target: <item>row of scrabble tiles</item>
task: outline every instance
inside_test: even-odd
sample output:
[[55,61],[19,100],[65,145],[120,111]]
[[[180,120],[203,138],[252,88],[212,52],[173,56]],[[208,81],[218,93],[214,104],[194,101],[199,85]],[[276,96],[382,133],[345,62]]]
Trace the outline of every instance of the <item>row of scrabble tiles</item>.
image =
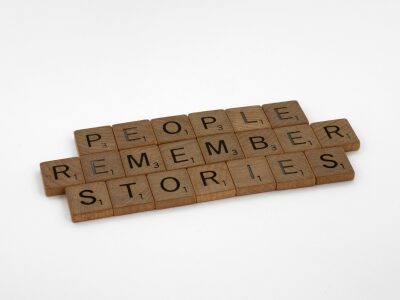
[[150,210],[179,206],[242,195],[278,190],[306,187],[319,184],[350,180],[354,179],[354,171],[342,147],[334,147],[309,150],[302,152],[297,152],[247,158],[192,167],[185,169],[173,170],[103,181],[71,186],[65,188],[73,222],[77,222]]
[[266,104],[259,106],[251,106],[192,113],[188,115],[181,115],[159,118],[150,120],[144,120],[113,125],[79,130],[75,131],[75,138],[79,154],[82,155],[100,152],[127,149],[142,146],[168,143],[216,134],[240,132],[259,129],[276,128],[296,125],[309,124],[308,120],[298,102],[296,101],[287,101],[278,103]]
[[[360,142],[346,119],[334,120],[310,124],[302,109],[297,101],[288,101],[260,106],[253,106],[241,107],[224,110],[217,110],[192,113],[187,116],[181,115],[149,120],[144,120],[106,126],[78,130],[74,133],[79,155],[93,154],[101,152],[123,150],[154,145],[160,145],[180,141],[195,139],[205,141],[212,135],[236,133],[240,141],[248,138],[247,131],[263,130],[259,133],[268,134],[273,129],[280,140],[284,151],[293,151],[292,141],[287,141],[286,134],[292,131],[291,138],[295,141],[301,138],[296,136],[296,131],[301,130],[310,137],[309,143],[315,142],[315,146],[330,147],[340,145],[347,151],[359,149]],[[276,139],[271,142],[276,144]]]
[[[253,130],[273,128],[278,130],[279,136],[279,128],[292,126],[309,124],[308,120],[297,101],[289,101],[258,106],[251,106],[235,108],[224,110],[217,110],[192,113],[187,116],[183,115],[173,116],[148,120],[144,120],[93,128],[78,130],[74,132],[79,155],[91,154],[100,152],[121,150],[144,146],[168,143],[218,134],[233,133],[239,133]],[[331,125],[329,129],[334,136],[336,124],[331,124],[324,122],[311,124],[316,135],[320,137],[320,142],[323,147],[330,147],[334,145],[330,140],[326,139],[323,127]],[[351,127],[347,130],[348,122],[343,120],[341,125],[342,131],[351,131]],[[354,143],[351,147],[355,147]]]

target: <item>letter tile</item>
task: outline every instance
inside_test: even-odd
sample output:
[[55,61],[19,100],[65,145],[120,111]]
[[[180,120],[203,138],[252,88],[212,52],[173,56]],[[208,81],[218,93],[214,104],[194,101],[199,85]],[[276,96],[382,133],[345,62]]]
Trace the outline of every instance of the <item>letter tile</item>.
[[197,139],[202,153],[206,163],[212,163],[244,158],[244,155],[236,136],[234,133],[229,133],[223,134],[201,137]]
[[347,119],[336,119],[338,120],[333,120],[321,122],[310,124],[313,130],[319,141],[324,148],[329,147],[341,146],[346,151],[352,151],[360,149],[360,142],[358,138]]
[[277,190],[290,189],[311,186],[315,185],[315,177],[313,172],[303,152],[298,152],[296,153],[292,153],[272,155],[267,157],[268,162],[271,169],[275,178],[277,185]]
[[44,162],[40,164],[41,173],[46,195],[49,196],[60,195],[65,193],[65,188],[72,185],[77,185],[85,183],[85,181],[80,161],[76,156],[72,158],[68,158]]
[[196,199],[192,184],[187,173],[186,169],[178,169],[180,170],[175,170],[155,173],[147,175],[148,180],[155,200],[155,205],[157,209],[172,207],[191,204],[195,203]]
[[79,155],[83,155],[102,152],[118,150],[116,142],[114,136],[113,131],[111,126],[104,126],[102,127],[91,128],[78,130],[74,132],[75,140]]
[[248,107],[243,107],[227,109],[226,112],[233,126],[235,132],[267,128],[272,128],[261,106],[246,106]]
[[144,146],[157,144],[157,141],[153,131],[153,129],[149,120],[143,120],[139,121],[117,124],[113,125],[112,127],[117,144],[120,150]]
[[277,138],[273,129],[261,129],[257,130],[236,133],[240,144],[246,157],[266,156],[269,155],[283,153],[283,150]]
[[274,129],[280,143],[285,153],[286,152],[295,152],[308,150],[310,149],[321,148],[321,147],[313,131],[309,125],[297,125],[295,126],[283,127]]
[[262,106],[265,113],[273,129],[274,128],[283,127],[297,125],[309,124],[308,120],[301,107],[297,101],[293,100],[294,101],[289,101],[267,104]]
[[141,175],[165,170],[165,166],[158,146],[154,145],[142,147],[123,150],[120,151],[122,162],[125,172],[127,176]]
[[113,210],[105,182],[97,182],[95,183],[90,183],[81,185],[71,186],[66,188],[66,194],[70,210],[71,216],[73,222],[77,222],[113,216]]
[[193,113],[189,114],[189,118],[193,128],[197,137],[216,134],[229,133],[234,132],[233,128],[225,111],[221,109],[219,110],[208,111]]
[[190,122],[186,115],[176,115],[178,116],[173,116],[155,119],[151,120],[151,123],[159,145],[160,144],[178,141],[183,140],[192,139],[196,137]]
[[305,151],[305,154],[312,169],[316,177],[316,184],[322,184],[343,181],[353,180],[355,174],[353,169],[349,161],[345,152],[342,147],[335,147],[331,148],[316,149]]
[[89,154],[81,156],[81,163],[85,179],[87,183],[99,181],[103,181],[111,179],[120,178],[125,176],[124,170],[121,161],[120,155],[118,151],[107,151],[109,152]]
[[121,215],[145,211],[151,210],[155,209],[154,199],[153,198],[147,179],[145,175],[139,175],[141,176],[136,176],[111,180],[106,182],[112,204],[114,213],[114,215]]
[[234,183],[233,182],[228,169],[226,163],[215,163],[217,164],[212,164],[189,168],[188,171],[191,180],[195,191],[197,202],[202,202],[214,200],[231,197],[235,196],[236,192]]
[[228,161],[227,164],[235,186],[236,187],[237,195],[244,195],[258,193],[263,192],[272,191],[276,189],[276,183],[270,168],[265,157],[252,157],[254,158],[241,159],[232,161]]
[[196,139],[191,139],[193,140],[188,140],[171,143],[164,144],[160,145],[160,151],[166,166],[167,170],[172,170],[181,168],[185,168],[204,164],[204,160],[199,147],[198,143]]

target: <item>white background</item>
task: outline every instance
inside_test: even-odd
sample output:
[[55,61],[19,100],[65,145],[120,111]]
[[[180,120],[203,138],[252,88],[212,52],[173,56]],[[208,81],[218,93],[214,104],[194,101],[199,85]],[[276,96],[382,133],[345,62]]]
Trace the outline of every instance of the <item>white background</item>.
[[[399,139],[400,1],[231,1],[204,0],[200,1],[12,1],[0,0],[0,95],[1,165],[0,270],[0,299],[280,299],[400,299],[400,254]],[[357,174],[355,181],[295,190],[267,193],[75,224],[71,222],[65,196],[45,198],[39,171],[39,162],[77,155],[72,132],[77,129],[198,111],[267,103],[298,98],[311,122],[347,117],[363,143],[360,151],[348,154]]]

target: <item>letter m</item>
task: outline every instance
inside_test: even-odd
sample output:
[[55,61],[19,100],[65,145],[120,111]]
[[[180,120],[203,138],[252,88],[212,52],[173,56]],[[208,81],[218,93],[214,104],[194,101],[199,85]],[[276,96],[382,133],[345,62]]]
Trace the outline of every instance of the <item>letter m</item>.
[[228,153],[228,151],[226,143],[224,140],[219,140],[218,142],[218,146],[217,148],[213,146],[214,145],[210,143],[212,142],[207,142],[205,143],[208,154],[211,156],[213,153],[214,152],[217,154],[221,154],[221,153],[223,149],[225,153]]
[[129,164],[129,166],[132,170],[134,167],[134,163],[138,168],[142,167],[144,163],[148,166],[150,165],[148,155],[147,157],[147,153],[143,152],[145,153],[141,153],[140,158],[140,160],[138,161],[131,155],[127,155],[128,162]]

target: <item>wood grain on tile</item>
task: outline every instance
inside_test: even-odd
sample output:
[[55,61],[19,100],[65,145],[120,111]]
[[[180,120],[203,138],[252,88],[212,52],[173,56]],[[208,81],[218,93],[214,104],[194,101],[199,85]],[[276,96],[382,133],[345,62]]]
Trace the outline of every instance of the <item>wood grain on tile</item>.
[[42,162],[40,166],[42,178],[46,195],[49,196],[60,195],[65,193],[65,188],[72,185],[77,185],[85,183],[85,181],[80,161],[76,156],[72,158],[68,158],[50,161]]
[[145,211],[155,209],[154,201],[146,176],[141,174],[140,176],[136,176],[111,180],[106,182],[112,204],[114,213],[114,215],[121,215]]
[[293,101],[288,101],[268,104],[264,104],[262,107],[273,129],[274,128],[289,126],[307,124],[309,123],[307,118],[297,100],[291,100]]
[[150,187],[155,200],[155,205],[157,209],[179,206],[184,205],[192,204],[196,202],[196,198],[191,181],[190,180],[186,169],[178,169],[180,170],[175,170],[155,173],[147,175]]
[[305,154],[312,169],[315,175],[317,184],[322,184],[343,181],[353,180],[355,174],[353,169],[349,161],[345,152],[342,147],[335,147],[331,148],[316,149],[305,151]]
[[208,111],[193,113],[189,114],[189,118],[196,135],[198,137],[209,135],[233,132],[233,128],[225,111],[221,109],[219,110]]
[[276,183],[270,168],[265,157],[254,157],[250,158],[242,159],[232,161],[228,161],[227,164],[235,186],[236,187],[237,195],[244,195],[258,193],[263,192],[272,191],[276,189]]
[[212,164],[189,168],[188,172],[195,191],[197,202],[202,202],[214,200],[231,197],[235,196],[236,192],[234,184],[227,167],[226,163],[215,163],[217,164]]
[[90,154],[81,156],[80,158],[85,180],[87,183],[125,177],[125,173],[122,165],[120,155],[118,151],[109,151],[107,152]]
[[296,126],[283,127],[274,129],[280,143],[285,153],[286,152],[295,152],[308,150],[310,149],[321,148],[320,144],[313,131],[309,125],[294,125]]
[[107,189],[105,182],[98,182],[94,183],[89,183],[81,185],[66,187],[66,194],[70,210],[71,216],[73,222],[77,222],[113,216],[113,211],[112,206]]
[[265,156],[275,154],[283,153],[283,150],[279,142],[273,129],[267,128],[269,129],[262,129],[250,131],[240,132],[236,133],[238,140],[243,151],[245,156],[248,157]]
[[332,120],[314,123],[311,126],[315,133],[319,141],[324,148],[330,147],[341,146],[346,151],[352,151],[360,149],[360,142],[358,138],[350,124],[347,119],[335,119],[337,120]]
[[110,151],[118,150],[116,142],[114,136],[113,131],[111,126],[105,126],[101,127],[92,128],[77,130],[74,132],[75,140],[79,155],[82,155],[96,153]]
[[129,149],[123,150],[120,151],[122,162],[125,172],[127,176],[132,176],[152,173],[165,170],[165,166],[158,146],[154,145],[150,145],[152,146],[147,146]]
[[186,115],[178,115],[147,120],[136,121],[74,131],[75,139],[80,157],[76,157],[44,162],[40,166],[45,191],[48,196],[66,193],[74,222],[82,221],[114,215],[121,215],[156,209],[185,205],[241,195],[311,186],[317,184],[350,180],[354,179],[354,171],[344,151],[359,150],[360,142],[346,118],[310,124],[298,102],[294,100],[276,103],[197,112]]
[[261,106],[246,106],[248,107],[243,107],[227,109],[226,112],[233,126],[235,132],[259,129],[266,128],[272,128]]
[[202,153],[206,163],[212,163],[226,161],[236,159],[244,158],[244,155],[236,136],[234,133],[229,133],[223,134],[209,136],[199,137],[198,142]]
[[160,144],[178,141],[183,140],[192,139],[196,137],[188,117],[185,115],[176,115],[178,116],[173,116],[155,119],[151,120],[151,123],[159,145]]
[[277,190],[290,189],[310,186],[315,185],[315,177],[313,172],[303,152],[298,152],[296,153],[288,153],[284,154],[272,155],[267,157],[268,162],[276,181],[277,185]]
[[203,165],[205,163],[200,149],[198,143],[196,139],[190,139],[192,140],[187,140],[170,143],[160,145],[160,151],[166,166],[167,170],[172,170],[181,168],[185,168],[199,165]]
[[157,141],[153,131],[153,129],[149,120],[141,120],[132,122],[116,124],[112,126],[112,127],[119,150],[131,148],[157,144]]

